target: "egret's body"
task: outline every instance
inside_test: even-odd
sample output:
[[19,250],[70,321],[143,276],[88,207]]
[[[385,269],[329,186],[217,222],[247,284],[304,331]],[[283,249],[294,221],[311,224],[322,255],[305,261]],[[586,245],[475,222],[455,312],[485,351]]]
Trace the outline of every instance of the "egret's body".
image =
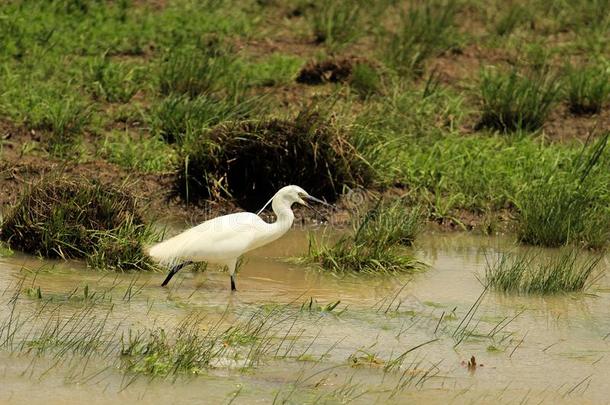
[[274,241],[281,237],[291,228],[294,218],[291,207],[294,202],[307,205],[303,199],[321,202],[307,194],[304,190],[297,186],[286,186],[276,193],[271,201],[273,210],[276,216],[276,222],[268,223],[255,214],[247,212],[236,213],[215,218],[202,223],[150,248],[149,255],[162,264],[173,267],[162,285],[166,285],[176,272],[186,265],[195,262],[204,262],[228,267],[231,278],[231,289],[235,290],[234,276],[235,268],[238,258],[245,253]]

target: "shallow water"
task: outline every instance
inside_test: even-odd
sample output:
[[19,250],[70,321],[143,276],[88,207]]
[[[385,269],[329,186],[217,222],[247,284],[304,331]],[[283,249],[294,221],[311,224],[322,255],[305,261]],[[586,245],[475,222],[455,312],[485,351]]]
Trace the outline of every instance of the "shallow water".
[[[499,252],[515,248],[509,238],[486,238],[461,234],[427,234],[417,241],[416,255],[431,266],[426,272],[413,275],[371,277],[335,276],[288,262],[285,257],[298,255],[307,248],[305,232],[295,230],[274,244],[251,253],[239,273],[236,295],[229,292],[229,276],[212,268],[201,273],[185,270],[175,277],[169,289],[159,287],[163,273],[103,273],[85,268],[81,263],[42,260],[19,254],[0,258],[1,327],[0,336],[0,375],[4,384],[0,394],[1,403],[109,403],[138,400],[144,403],[259,403],[343,403],[404,403],[411,400],[420,403],[609,403],[610,385],[610,296],[609,259],[606,255],[599,266],[605,273],[587,294],[559,295],[545,298],[507,295],[489,291],[482,296],[480,307],[462,322],[484,290],[477,278],[483,275],[486,261]],[[217,322],[224,331],[231,323],[271,311],[275,324],[268,344],[273,347],[248,365],[242,356],[218,358],[198,374],[151,378],[124,372],[120,356],[120,333],[161,327],[170,333],[188,316],[201,316],[198,326],[204,332]],[[54,322],[91,334],[95,328],[72,327],[76,320],[103,327],[99,340],[111,347],[110,353],[61,351],[66,346],[56,345],[46,351],[37,351],[42,329]],[[391,360],[422,343],[391,370],[384,370]],[[338,300],[342,302],[331,312],[315,309]],[[479,367],[469,370],[465,362],[473,355]],[[303,303],[307,307],[311,298],[313,310],[300,310]],[[541,250],[541,254],[551,256],[557,250]],[[277,356],[291,346],[287,356]]]

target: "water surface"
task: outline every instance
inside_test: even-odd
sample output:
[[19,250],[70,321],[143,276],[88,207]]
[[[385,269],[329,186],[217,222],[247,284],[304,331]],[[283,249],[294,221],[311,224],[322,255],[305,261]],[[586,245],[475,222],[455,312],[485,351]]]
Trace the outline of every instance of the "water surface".
[[[200,273],[186,269],[175,277],[169,289],[159,287],[164,273],[114,273],[89,270],[80,262],[47,261],[21,254],[0,258],[0,285],[3,329],[0,333],[0,375],[4,384],[0,396],[1,403],[109,403],[138,401],[150,403],[277,403],[404,403],[411,400],[420,403],[610,403],[607,379],[610,372],[610,283],[607,276],[608,256],[599,265],[605,273],[587,294],[564,294],[548,297],[507,295],[491,291],[484,294],[476,311],[468,312],[484,291],[479,279],[484,273],[486,262],[502,251],[517,249],[509,238],[486,238],[462,234],[428,234],[419,239],[413,253],[431,265],[425,273],[395,276],[337,276],[292,263],[285,258],[301,254],[308,248],[305,231],[294,230],[279,241],[249,254],[237,277],[238,293],[230,293],[228,275],[213,268]],[[191,376],[182,374],[153,378],[125,373],[120,356],[120,336],[128,331],[164,330],[170,333],[187,317],[197,317],[202,334],[216,323],[221,330],[256,315],[274,313],[270,351],[249,365],[242,355],[215,359],[211,367]],[[73,329],[91,334],[95,325],[104,325],[99,340],[104,342],[107,352],[72,353],[59,341],[49,350],[39,351],[41,331],[59,319],[67,329],[81,317],[90,326]],[[423,345],[407,354],[389,370],[390,362],[417,345]],[[330,312],[319,309],[340,299],[338,306]],[[469,369],[466,362],[474,355],[478,367]],[[273,355],[285,350],[293,342],[288,356]],[[550,257],[558,251],[547,249],[540,253]]]

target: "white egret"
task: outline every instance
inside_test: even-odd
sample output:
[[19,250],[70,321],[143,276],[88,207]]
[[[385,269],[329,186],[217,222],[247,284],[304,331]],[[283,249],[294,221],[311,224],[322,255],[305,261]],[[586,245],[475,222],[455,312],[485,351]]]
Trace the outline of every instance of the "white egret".
[[[240,256],[247,252],[277,240],[291,228],[294,218],[291,207],[293,203],[298,203],[309,207],[305,200],[328,205],[323,201],[311,196],[299,186],[291,185],[279,190],[257,214],[246,212],[242,212],[218,217],[204,222],[150,248],[149,255],[162,264],[172,267],[161,286],[165,286],[177,272],[185,266],[195,262],[205,262],[227,267],[229,271],[232,291],[236,290],[234,273],[237,261]],[[271,202],[272,208],[276,216],[276,221],[269,224],[257,215]]]

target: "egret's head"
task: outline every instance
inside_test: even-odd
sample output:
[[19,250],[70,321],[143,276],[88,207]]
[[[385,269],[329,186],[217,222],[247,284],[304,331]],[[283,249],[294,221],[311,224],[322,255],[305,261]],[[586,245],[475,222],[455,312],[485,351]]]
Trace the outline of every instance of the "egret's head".
[[294,203],[298,203],[307,206],[309,206],[308,202],[316,202],[321,204],[328,205],[327,203],[319,199],[309,195],[305,190],[298,186],[294,185],[290,185],[282,188],[277,192],[276,197],[278,197],[285,200],[291,204]]

